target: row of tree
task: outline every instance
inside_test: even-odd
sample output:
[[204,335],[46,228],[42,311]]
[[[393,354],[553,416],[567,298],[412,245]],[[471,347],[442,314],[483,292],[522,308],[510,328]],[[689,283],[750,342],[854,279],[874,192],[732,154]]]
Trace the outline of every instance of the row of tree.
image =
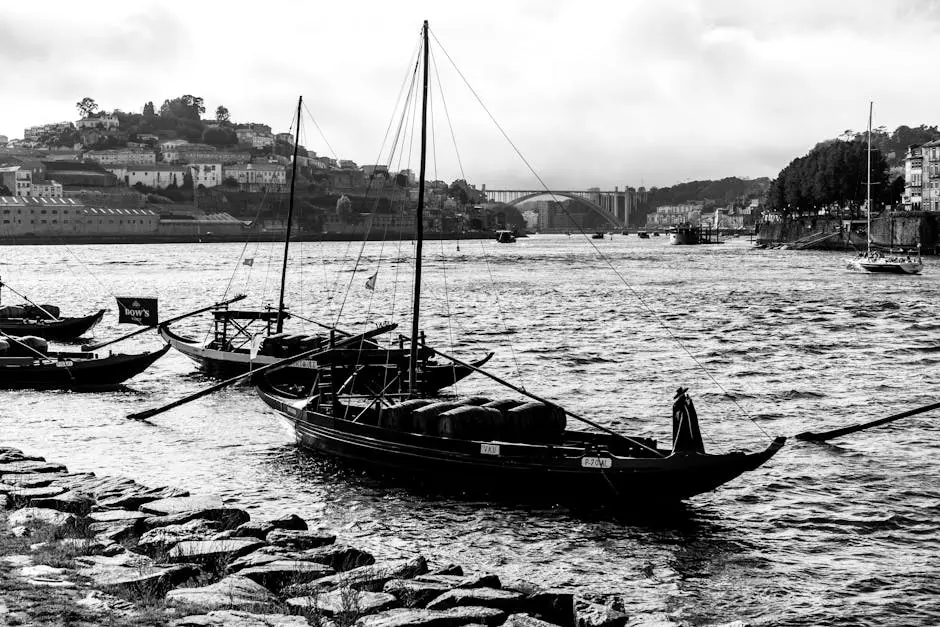
[[[177,98],[165,100],[159,111],[159,116],[199,121],[206,111],[203,98],[187,94]],[[83,119],[90,118],[98,112],[100,107],[92,97],[85,97],[80,101],[76,103],[76,108]],[[225,106],[219,105],[216,110],[216,119],[219,124],[225,125],[230,123],[230,112]],[[158,115],[153,102],[149,101],[143,105],[143,118],[152,118]]]
[[[788,164],[771,183],[768,195],[768,208],[787,214],[816,213],[823,208],[834,214],[845,211],[856,216],[866,200],[868,177],[868,143],[860,138],[830,140],[819,144],[806,155],[795,159]],[[871,194],[874,211],[886,204],[898,204],[905,183],[903,177],[899,177],[889,184],[888,163],[881,150],[873,148],[871,152]]]

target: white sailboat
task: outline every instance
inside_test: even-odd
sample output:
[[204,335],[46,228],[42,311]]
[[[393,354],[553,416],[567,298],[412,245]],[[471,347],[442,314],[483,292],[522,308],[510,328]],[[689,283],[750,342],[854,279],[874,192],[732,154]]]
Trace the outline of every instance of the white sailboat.
[[873,102],[870,102],[868,129],[866,199],[865,205],[867,218],[866,238],[867,242],[866,251],[854,259],[847,260],[847,265],[849,269],[874,273],[897,274],[918,274],[924,269],[919,246],[916,259],[912,259],[910,255],[904,256],[887,256],[878,250],[872,251],[871,224],[871,135]]

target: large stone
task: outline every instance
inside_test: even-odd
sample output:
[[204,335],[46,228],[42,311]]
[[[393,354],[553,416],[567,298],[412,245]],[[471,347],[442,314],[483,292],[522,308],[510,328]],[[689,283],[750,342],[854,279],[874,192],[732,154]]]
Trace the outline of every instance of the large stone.
[[248,538],[235,538],[227,540],[211,541],[182,541],[175,545],[167,554],[167,561],[176,563],[183,562],[193,562],[214,568],[222,564],[226,565],[238,557],[263,546],[262,542]]
[[[637,615],[630,619],[626,627],[682,627],[683,624],[672,619],[668,614],[662,613],[655,613],[651,614],[643,614]],[[749,627],[748,624],[742,621],[733,621],[735,622],[719,625],[713,625],[709,627]]]
[[121,543],[138,536],[139,532],[137,525],[132,521],[116,521],[112,522],[96,522],[88,524],[88,531],[101,541],[107,543],[114,542]]
[[196,519],[201,519],[218,522],[222,529],[234,529],[250,519],[249,515],[240,508],[219,508],[197,509],[174,514],[147,517],[144,522],[144,528],[149,529],[163,526],[183,524]]
[[461,565],[451,563],[439,568],[436,568],[429,571],[428,575],[451,575],[464,576],[464,571]]
[[335,542],[336,536],[327,530],[299,530],[275,529],[267,534],[266,541],[270,544],[294,550],[304,550],[332,544]]
[[554,624],[531,616],[523,613],[516,613],[507,617],[504,627],[559,627]]
[[86,494],[74,491],[69,491],[55,496],[32,500],[35,507],[44,507],[83,516],[89,513],[94,502],[92,498]]
[[369,553],[345,544],[332,544],[325,546],[309,549],[303,552],[299,558],[326,564],[338,572],[343,572],[363,566],[375,564],[375,558]]
[[309,627],[310,623],[302,616],[296,616],[281,614],[256,614],[248,612],[235,610],[215,610],[203,615],[188,616],[177,620],[172,623],[172,627]]
[[18,486],[26,488],[43,487],[51,485],[56,475],[45,473],[46,474],[38,473],[34,474],[14,474],[0,475],[0,479],[3,484],[11,486]]
[[127,522],[135,523],[146,519],[150,516],[143,512],[120,509],[114,509],[115,510],[93,511],[87,516],[91,521],[100,523]]
[[505,619],[505,613],[497,609],[480,607],[457,607],[450,610],[442,611],[423,609],[393,609],[369,616],[362,617],[356,623],[356,627],[460,627],[473,624],[498,625]]
[[247,577],[273,591],[277,592],[289,585],[304,584],[336,573],[332,568],[315,562],[291,560],[277,560],[272,562],[243,569],[237,572],[240,576]]
[[417,575],[426,573],[427,569],[426,559],[422,556],[406,560],[399,560],[359,567],[328,577],[317,580],[303,586],[292,586],[288,596],[307,596],[314,593],[326,591],[345,586],[360,590],[377,592],[382,590],[385,584],[392,579],[402,579],[411,578]]
[[3,504],[5,508],[11,507],[18,508],[29,506],[35,506],[33,500],[55,496],[65,491],[64,488],[53,486],[36,487],[26,488],[2,484],[0,487],[0,494],[6,495],[6,500]]
[[207,609],[242,609],[257,610],[258,607],[276,603],[278,598],[261,585],[245,577],[234,575],[225,578],[215,584],[198,588],[178,588],[167,593],[166,598],[167,603],[190,606],[195,606]]
[[396,596],[404,607],[411,607],[424,608],[433,600],[452,589],[450,585],[440,583],[407,579],[393,579],[385,584],[383,590]]
[[61,464],[35,460],[23,460],[21,461],[11,461],[0,463],[0,475],[15,474],[54,473],[62,473],[67,472],[67,468]]
[[180,525],[171,525],[156,528],[146,532],[140,537],[135,550],[153,556],[166,552],[181,541],[196,540],[202,540],[208,536],[215,533],[220,527],[219,523],[200,519],[196,519]]
[[7,522],[10,527],[15,527],[39,524],[46,524],[56,527],[60,527],[72,524],[76,521],[75,516],[69,513],[52,509],[28,507],[10,513],[8,517]]
[[574,594],[570,590],[556,589],[537,589],[526,594],[525,611],[548,622],[565,627],[573,627],[576,623]]
[[287,600],[288,605],[303,610],[313,611],[329,617],[343,616],[356,617],[383,611],[396,607],[399,603],[396,597],[391,594],[359,591],[347,588],[342,588],[316,596],[292,598]]
[[575,605],[575,622],[577,627],[624,627],[629,617],[623,613],[606,606],[579,599]]
[[438,583],[446,585],[450,588],[477,588],[481,587],[490,588],[501,588],[500,580],[497,575],[493,574],[472,575],[468,576],[437,574],[430,574],[417,576],[416,579],[420,581]]
[[164,516],[189,512],[196,510],[217,509],[223,508],[222,498],[216,495],[203,495],[199,496],[195,496],[168,498],[149,502],[144,504],[139,507],[140,511],[148,513],[156,516]]
[[308,525],[302,518],[295,514],[291,514],[266,521],[267,523],[271,524],[274,528],[288,530],[308,530]]
[[473,606],[488,607],[513,612],[521,610],[524,597],[519,592],[489,588],[469,588],[465,589],[454,589],[439,596],[427,605],[428,609],[444,610],[460,606]]
[[250,520],[236,527],[233,532],[232,537],[254,537],[263,541],[271,531],[275,529],[274,525],[269,522],[263,522]]
[[189,497],[189,491],[171,487],[147,488],[142,485],[128,486],[123,492],[116,492],[110,495],[98,497],[98,505],[103,508],[117,508],[128,509],[137,508],[146,503],[171,498]]
[[199,574],[199,570],[191,565],[155,566],[149,558],[131,553],[123,553],[114,557],[94,556],[76,558],[76,563],[79,567],[78,574],[91,578],[97,587],[113,592],[156,598],[161,596],[170,588]]

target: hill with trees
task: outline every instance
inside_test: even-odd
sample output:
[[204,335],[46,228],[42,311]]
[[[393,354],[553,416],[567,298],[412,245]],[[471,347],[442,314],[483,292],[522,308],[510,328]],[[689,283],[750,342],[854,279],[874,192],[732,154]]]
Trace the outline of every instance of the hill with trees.
[[729,177],[719,180],[708,180],[684,182],[670,187],[654,188],[649,189],[647,193],[647,202],[650,208],[666,205],[671,205],[699,201],[704,202],[706,209],[716,206],[722,206],[734,203],[742,203],[753,198],[759,198],[765,194],[770,185],[770,179],[765,177],[754,179],[743,179],[736,177]]

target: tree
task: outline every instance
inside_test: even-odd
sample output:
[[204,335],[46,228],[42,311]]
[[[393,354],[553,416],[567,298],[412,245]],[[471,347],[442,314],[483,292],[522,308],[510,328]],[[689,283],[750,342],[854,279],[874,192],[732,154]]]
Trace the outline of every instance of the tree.
[[85,97],[75,105],[83,119],[91,116],[99,107],[93,98]]
[[225,124],[229,123],[230,119],[230,115],[229,111],[225,106],[219,105],[216,110],[216,116],[217,122],[221,124]]
[[153,102],[149,101],[144,105],[143,110],[143,115],[146,117],[155,117],[156,114]]

